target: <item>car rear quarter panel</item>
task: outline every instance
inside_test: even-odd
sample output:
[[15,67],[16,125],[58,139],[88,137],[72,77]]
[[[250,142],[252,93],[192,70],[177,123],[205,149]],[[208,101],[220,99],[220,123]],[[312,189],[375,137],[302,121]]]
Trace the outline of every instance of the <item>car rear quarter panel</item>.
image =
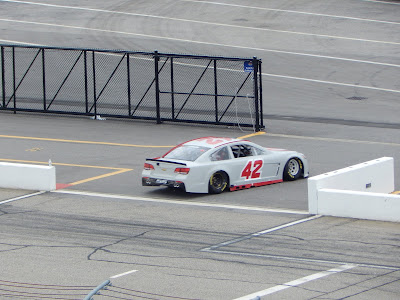
[[206,164],[199,164],[190,166],[191,170],[185,181],[186,191],[193,193],[208,193],[208,188],[209,180],[212,174],[220,169],[219,165],[215,163],[211,162]]

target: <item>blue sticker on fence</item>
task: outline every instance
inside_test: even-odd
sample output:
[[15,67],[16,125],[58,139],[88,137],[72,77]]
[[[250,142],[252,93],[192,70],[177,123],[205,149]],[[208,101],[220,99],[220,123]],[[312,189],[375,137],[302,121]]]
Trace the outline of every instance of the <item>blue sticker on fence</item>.
[[254,70],[253,64],[252,61],[245,61],[244,64],[244,71],[247,72],[253,72]]

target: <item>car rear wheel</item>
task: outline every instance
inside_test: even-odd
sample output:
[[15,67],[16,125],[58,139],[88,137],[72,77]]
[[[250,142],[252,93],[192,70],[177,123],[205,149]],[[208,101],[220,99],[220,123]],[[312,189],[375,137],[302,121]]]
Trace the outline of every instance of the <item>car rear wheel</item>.
[[303,166],[302,161],[298,158],[295,157],[288,160],[285,166],[283,174],[283,179],[287,181],[292,181],[298,179],[302,175],[303,171]]
[[228,177],[226,173],[221,171],[217,171],[219,172],[215,172],[210,178],[209,183],[209,192],[212,193],[216,194],[221,193],[225,190],[228,185]]

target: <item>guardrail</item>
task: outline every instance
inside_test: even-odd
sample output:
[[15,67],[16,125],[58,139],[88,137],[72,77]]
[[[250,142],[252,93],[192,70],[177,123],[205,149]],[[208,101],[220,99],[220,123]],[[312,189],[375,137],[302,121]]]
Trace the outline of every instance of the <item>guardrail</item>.
[[263,117],[261,67],[261,60],[256,58],[243,58],[171,54],[155,52],[134,52],[130,51],[10,45],[2,44],[0,48],[0,110],[19,112],[35,112],[91,116],[97,119],[99,116],[135,119],[154,120],[158,123],[166,121],[234,126],[253,127],[256,132],[263,129]]

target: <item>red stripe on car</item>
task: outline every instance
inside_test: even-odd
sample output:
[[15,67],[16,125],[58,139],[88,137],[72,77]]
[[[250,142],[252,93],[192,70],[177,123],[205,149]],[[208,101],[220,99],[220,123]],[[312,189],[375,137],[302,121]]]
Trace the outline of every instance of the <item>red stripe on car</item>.
[[251,184],[240,185],[236,186],[232,186],[230,187],[230,191],[234,191],[256,187],[268,185],[282,182],[283,181],[282,179],[278,179],[278,180],[267,181],[263,182],[259,182]]

